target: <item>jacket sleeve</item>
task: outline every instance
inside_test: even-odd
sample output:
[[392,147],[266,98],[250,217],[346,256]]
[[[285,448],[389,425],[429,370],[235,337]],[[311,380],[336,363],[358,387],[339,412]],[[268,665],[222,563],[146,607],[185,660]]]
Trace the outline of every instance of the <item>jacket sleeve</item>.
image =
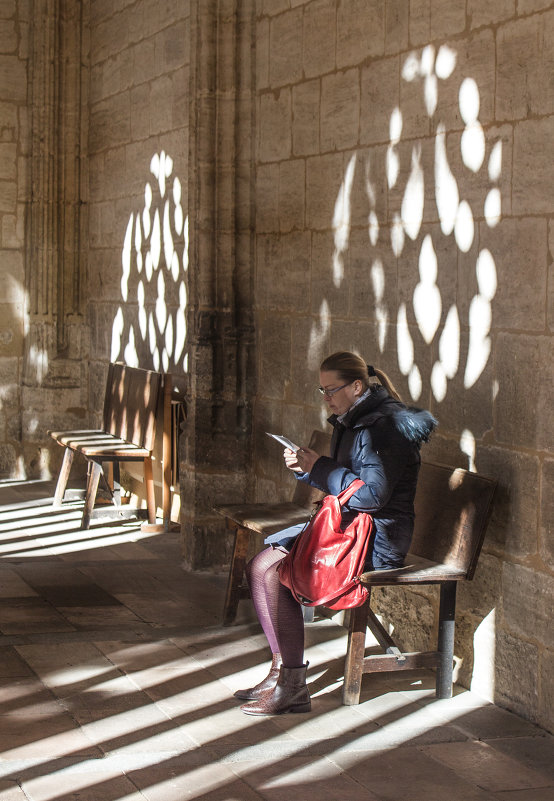
[[390,422],[383,422],[378,426],[361,429],[354,446],[356,452],[352,454],[351,463],[355,466],[355,470],[341,465],[336,461],[328,457],[322,456],[315,463],[309,477],[310,483],[323,488],[329,494],[336,495],[346,488],[357,478],[362,478],[364,486],[353,495],[347,503],[346,508],[356,511],[376,512],[387,504],[404,468],[413,458],[414,445],[408,442]]

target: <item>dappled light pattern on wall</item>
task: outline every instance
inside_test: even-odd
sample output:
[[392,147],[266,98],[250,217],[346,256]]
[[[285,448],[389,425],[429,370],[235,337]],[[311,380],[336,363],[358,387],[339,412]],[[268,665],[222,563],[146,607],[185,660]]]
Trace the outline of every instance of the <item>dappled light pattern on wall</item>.
[[[470,77],[453,77],[457,62],[456,50],[444,45],[437,50],[431,45],[405,58],[401,74],[406,89],[420,99],[424,115],[433,120],[434,136],[423,139],[403,138],[404,121],[401,107],[390,108],[388,143],[382,164],[385,174],[379,174],[378,156],[359,152],[350,158],[337,196],[332,224],[335,245],[332,261],[333,284],[338,287],[344,282],[344,262],[351,230],[352,183],[355,171],[364,162],[364,185],[369,208],[367,220],[368,250],[368,279],[373,295],[373,310],[379,352],[384,353],[389,337],[396,335],[394,346],[398,367],[406,378],[411,399],[417,402],[429,385],[437,403],[445,400],[449,383],[457,376],[463,377],[463,388],[467,390],[479,382],[491,354],[492,303],[497,289],[496,263],[490,250],[478,246],[478,222],[493,229],[501,220],[501,197],[498,185],[502,166],[502,141],[488,143],[479,119],[480,99],[478,84]],[[445,269],[457,271],[458,254],[468,254],[465,265],[475,250],[474,274],[467,286],[476,286],[465,312],[442,296],[440,276]],[[396,308],[392,306],[386,283],[398,280],[395,267],[389,275],[388,266],[400,258],[409,259],[415,280],[407,298],[405,284]],[[452,130],[440,119],[439,104],[442,89],[457,99],[456,115],[464,127]],[[379,215],[377,197],[380,186],[400,194],[399,207]],[[314,350],[329,326],[329,308],[321,308],[320,321],[313,325],[310,351],[315,362]],[[464,432],[464,448],[472,460],[471,432]],[[414,242],[418,254],[413,266],[405,246]],[[434,362],[424,369],[423,351],[434,353]],[[485,188],[479,202],[471,178]],[[451,148],[457,136],[459,163]],[[422,153],[427,143],[427,164]],[[385,264],[387,249],[392,257]]]
[[127,365],[147,367],[162,371],[177,370],[187,372],[186,327],[188,248],[188,219],[184,214],[182,202],[182,186],[179,178],[173,175],[173,160],[163,151],[151,158],[150,171],[155,180],[146,183],[144,191],[144,205],[141,211],[130,214],[125,233],[121,257],[121,302],[113,320],[111,350],[111,361],[124,361]]

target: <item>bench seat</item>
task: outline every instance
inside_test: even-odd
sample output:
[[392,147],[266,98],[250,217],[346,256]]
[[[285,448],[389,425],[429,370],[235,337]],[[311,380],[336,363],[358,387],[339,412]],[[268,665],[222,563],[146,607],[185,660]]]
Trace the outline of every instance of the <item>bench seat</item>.
[[150,451],[146,448],[130,443],[123,439],[100,430],[66,431],[62,432],[50,431],[49,435],[59,444],[80,453],[86,457],[98,457],[110,455],[119,459],[144,459],[150,455]]
[[462,580],[466,579],[466,573],[461,568],[449,564],[434,562],[412,553],[408,553],[405,559],[405,565],[400,568],[385,570],[377,570],[365,573],[360,575],[361,583],[367,586],[381,586],[405,584],[425,584],[441,582],[447,580]]

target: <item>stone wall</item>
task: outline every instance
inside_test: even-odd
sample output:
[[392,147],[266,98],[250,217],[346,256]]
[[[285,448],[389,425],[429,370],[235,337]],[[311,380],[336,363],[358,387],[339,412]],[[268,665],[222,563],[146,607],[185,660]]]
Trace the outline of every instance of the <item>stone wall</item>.
[[[552,638],[549,623],[553,600],[552,495],[553,458],[552,257],[554,86],[552,79],[554,13],[549,2],[438,0],[315,0],[258,2],[257,26],[256,285],[258,384],[254,413],[256,497],[275,498],[292,493],[291,481],[279,465],[279,453],[262,432],[274,429],[305,443],[313,427],[324,427],[326,414],[314,395],[320,358],[337,349],[354,349],[387,372],[408,402],[430,408],[440,421],[439,432],[424,450],[424,457],[476,470],[499,480],[495,510],[474,583],[460,589],[457,644],[458,678],[488,697],[552,729]],[[379,609],[408,649],[425,643],[435,617],[437,597],[433,591],[379,593]]]
[[[189,399],[189,413],[181,454],[182,527],[185,565],[202,568],[226,564],[231,543],[211,505],[233,499],[277,499],[292,494],[292,483],[265,431],[272,429],[306,442],[312,428],[325,428],[326,414],[314,393],[320,358],[338,348],[355,349],[389,373],[407,401],[432,409],[441,427],[423,455],[494,476],[500,481],[496,505],[475,581],[460,589],[456,652],[459,681],[552,730],[551,618],[554,563],[552,540],[552,251],[553,9],[541,0],[126,0],[6,0],[0,14],[0,264],[4,288],[0,324],[0,472],[3,477],[50,475],[57,465],[44,435],[50,425],[97,423],[109,359],[174,371]],[[380,592],[378,608],[408,649],[425,643],[436,616],[435,592]]]
[[21,437],[21,382],[23,359],[23,312],[25,304],[25,204],[27,190],[29,139],[26,108],[29,22],[27,5],[7,2],[0,6],[0,73],[2,77],[0,85],[0,282],[3,288],[0,300],[0,477],[24,477]]

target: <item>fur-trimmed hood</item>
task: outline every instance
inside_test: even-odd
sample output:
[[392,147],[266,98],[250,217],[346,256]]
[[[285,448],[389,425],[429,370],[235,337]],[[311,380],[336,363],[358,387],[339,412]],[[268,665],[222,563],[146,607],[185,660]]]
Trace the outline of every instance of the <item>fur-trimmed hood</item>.
[[339,423],[336,414],[327,419],[335,427],[340,427],[356,429],[374,425],[380,418],[389,417],[405,439],[415,444],[428,441],[429,437],[438,425],[438,422],[429,411],[409,406],[390,397],[385,388],[379,385],[372,385],[370,396],[356,406]]

